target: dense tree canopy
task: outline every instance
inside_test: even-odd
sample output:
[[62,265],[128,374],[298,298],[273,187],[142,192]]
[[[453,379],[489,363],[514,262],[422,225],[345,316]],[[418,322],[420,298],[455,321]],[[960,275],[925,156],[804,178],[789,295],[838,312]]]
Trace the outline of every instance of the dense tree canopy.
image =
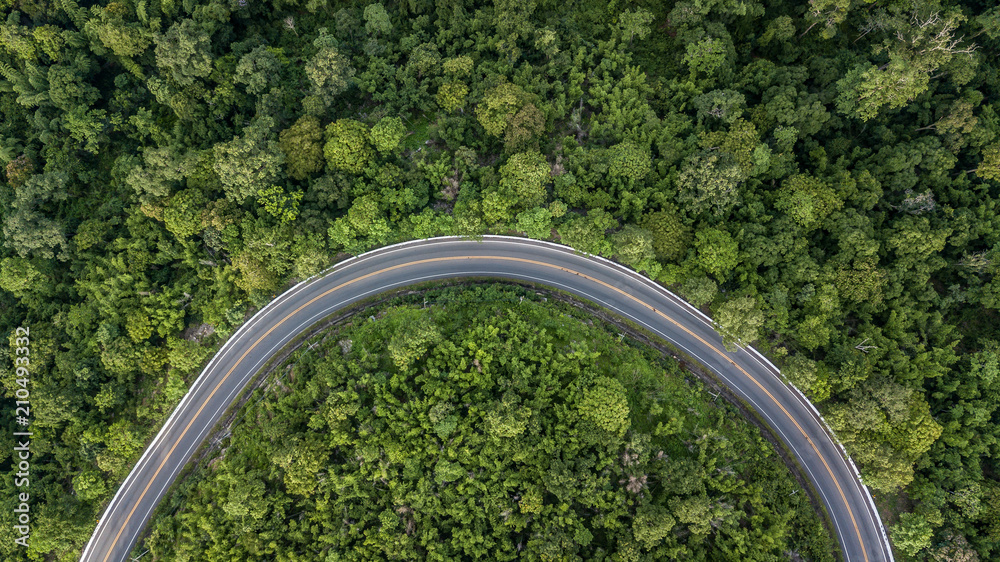
[[[274,557],[279,560],[297,559],[289,553],[303,550],[324,559],[558,559],[570,554],[589,559],[650,558],[696,560],[765,560],[791,552],[811,560],[831,560],[829,538],[768,444],[744,422],[719,424],[719,420],[736,415],[730,405],[714,405],[687,383],[675,365],[655,358],[653,350],[632,347],[610,332],[587,327],[569,305],[552,312],[534,293],[491,286],[471,290],[447,289],[416,296],[424,303],[361,313],[353,325],[321,338],[276,370],[274,378],[238,417],[243,420],[176,499],[156,524],[148,545],[154,560]],[[288,518],[309,522],[288,532]]]
[[[152,432],[166,418],[206,356],[274,293],[350,254],[399,240],[447,234],[517,233],[560,242],[631,265],[713,312],[739,341],[751,338],[802,387],[836,426],[899,539],[901,557],[988,559],[1000,557],[1000,414],[993,380],[1000,296],[1000,93],[997,81],[1000,9],[980,0],[651,1],[344,2],[209,0],[202,2],[124,0],[96,3],[0,0],[0,335],[30,325],[34,338],[33,429],[38,449],[32,560],[76,560],[95,519]],[[0,483],[0,557],[14,557],[11,525],[13,479]],[[669,521],[657,508],[636,512],[636,545],[655,544]],[[674,523],[701,535],[716,505],[667,506]],[[0,368],[5,413],[14,399],[12,351],[2,346]],[[229,509],[252,520],[250,487]]]

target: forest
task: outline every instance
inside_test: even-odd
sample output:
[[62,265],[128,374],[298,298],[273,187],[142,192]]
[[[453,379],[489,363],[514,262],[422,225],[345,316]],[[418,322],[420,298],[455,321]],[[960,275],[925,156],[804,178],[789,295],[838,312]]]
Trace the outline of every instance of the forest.
[[320,333],[271,373],[215,447],[204,455],[180,492],[165,500],[148,541],[141,547],[154,561],[269,560],[652,560],[731,561],[801,559],[833,562],[833,542],[809,502],[767,441],[725,400],[714,403],[700,381],[657,352],[590,320],[589,312],[549,300],[532,290],[491,285],[435,289],[395,300],[411,300],[354,314],[348,324]]
[[[1000,557],[1000,119],[1000,8],[988,0],[493,0],[422,0],[347,2],[332,0],[114,0],[0,0],[0,332],[9,336],[0,347],[0,472],[0,558],[76,560],[104,505],[217,345],[277,292],[347,256],[393,242],[439,235],[512,234],[556,241],[630,265],[710,312],[733,339],[761,348],[818,405],[877,496],[900,560],[990,560]],[[14,451],[17,327],[30,328],[33,453],[31,547],[13,551]]]

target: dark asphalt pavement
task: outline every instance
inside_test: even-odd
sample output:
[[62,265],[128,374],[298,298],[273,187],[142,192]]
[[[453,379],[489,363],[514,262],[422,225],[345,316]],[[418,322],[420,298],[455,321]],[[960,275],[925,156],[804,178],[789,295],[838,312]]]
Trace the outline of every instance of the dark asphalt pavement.
[[265,307],[233,335],[194,383],[110,503],[82,555],[83,562],[124,561],[158,502],[207,434],[258,369],[274,353],[308,326],[342,307],[385,290],[429,280],[467,276],[485,276],[529,281],[555,287],[589,300],[655,332],[701,362],[758,411],[796,455],[826,505],[846,561],[869,562],[892,560],[883,528],[870,497],[840,447],[831,439],[813,406],[778,378],[776,369],[750,348],[727,353],[707,318],[646,278],[604,260],[579,255],[562,246],[518,238],[486,237],[481,241],[440,238],[382,248],[340,264],[324,275],[295,286]]

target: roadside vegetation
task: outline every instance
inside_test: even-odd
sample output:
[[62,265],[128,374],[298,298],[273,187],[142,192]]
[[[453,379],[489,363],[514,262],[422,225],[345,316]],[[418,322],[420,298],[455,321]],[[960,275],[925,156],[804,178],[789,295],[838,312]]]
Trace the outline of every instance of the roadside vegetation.
[[657,352],[620,337],[565,303],[544,303],[534,292],[498,285],[430,290],[400,305],[358,313],[346,324],[318,334],[275,371],[238,414],[231,434],[210,451],[175,496],[166,499],[146,545],[152,560],[383,560],[406,559],[475,560],[640,560],[767,560],[789,557],[832,562],[833,543],[809,502],[766,440],[726,401],[713,402],[700,383]]
[[[329,0],[118,0],[107,2],[0,0],[0,333],[14,337],[16,326],[31,327],[33,448],[31,560],[75,560],[107,501],[213,350],[274,293],[348,255],[404,239],[449,234],[510,233],[553,240],[619,260],[668,285],[715,316],[731,344],[756,342],[823,411],[883,505],[899,555],[917,560],[991,560],[1000,556],[1000,314],[1000,66],[1000,8],[985,0],[700,0],[660,1],[544,0],[348,2]],[[11,467],[15,380],[12,348],[1,348],[0,470]],[[16,498],[12,477],[0,478],[0,558],[16,557],[11,520]]]

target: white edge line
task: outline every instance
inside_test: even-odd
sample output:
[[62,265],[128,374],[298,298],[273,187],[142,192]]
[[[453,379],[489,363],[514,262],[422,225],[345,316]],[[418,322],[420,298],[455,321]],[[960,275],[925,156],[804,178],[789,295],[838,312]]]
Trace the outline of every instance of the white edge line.
[[[878,528],[882,536],[884,549],[890,562],[894,562],[890,543],[883,523],[880,518],[869,488],[864,484],[859,471],[854,462],[826,420],[812,402],[793,384],[782,377],[779,369],[753,346],[740,346],[766,367],[770,368],[778,380],[793,390],[801,402],[808,406],[822,424],[835,447],[839,450],[854,474],[856,482],[867,502],[870,510],[868,517]],[[708,326],[716,329],[713,321],[700,310],[668,289],[638,272],[623,265],[600,256],[574,249],[572,247],[542,240],[524,239],[517,237],[493,235],[488,235],[483,237],[511,240],[530,240],[537,243],[564,249],[569,249],[603,263],[609,267],[627,273],[630,277],[640,280],[646,285],[653,288],[677,302],[688,312],[702,320]]]
[[[453,240],[476,241],[476,237],[456,236],[452,235],[406,241],[368,251],[338,262],[298,283],[271,301],[240,326],[237,330],[219,349],[173,411],[120,487],[99,520],[97,529],[81,555],[81,560],[85,559],[94,543],[104,532],[104,518],[120,500],[122,494],[132,486],[135,475],[146,465],[147,457],[171,426],[175,416],[203,384],[218,359],[228,347],[237,343],[261,317],[317,279],[335,271],[347,268],[363,258],[367,258],[375,254],[393,253],[412,245],[431,245]],[[582,255],[620,272],[665,296],[679,305],[684,310],[715,331],[715,326],[710,317],[668,289],[638,272],[611,260],[561,244],[543,240],[510,236],[486,234],[477,238],[508,242],[515,244],[545,246],[564,252]],[[887,534],[869,490],[864,484],[855,464],[813,403],[807,399],[797,387],[781,377],[778,368],[753,347],[745,346],[744,350],[758,361],[773,370],[779,381],[793,390],[821,421],[831,440],[841,452],[855,475],[856,483],[863,492],[871,511],[868,515],[879,528],[889,560],[894,561]]]

